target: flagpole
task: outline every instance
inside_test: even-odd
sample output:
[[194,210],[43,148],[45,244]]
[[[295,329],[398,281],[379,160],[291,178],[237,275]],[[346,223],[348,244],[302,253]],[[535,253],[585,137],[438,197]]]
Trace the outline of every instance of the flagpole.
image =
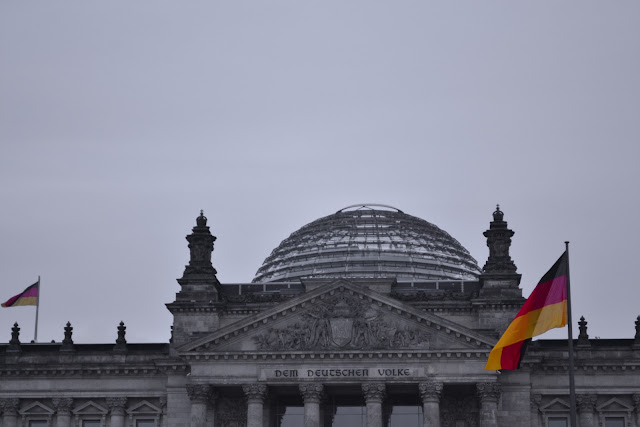
[[36,305],[36,310],[35,327],[34,338],[34,342],[37,343],[38,320],[39,307],[40,296],[40,276],[38,276],[38,292],[36,300],[37,304]]
[[571,303],[570,280],[569,246],[569,241],[565,241],[567,264],[566,284],[567,286],[567,300],[568,334],[569,369],[570,406],[570,422],[571,427],[577,427],[576,412],[576,397],[575,390],[574,367],[573,334],[572,329],[573,324],[572,319]]

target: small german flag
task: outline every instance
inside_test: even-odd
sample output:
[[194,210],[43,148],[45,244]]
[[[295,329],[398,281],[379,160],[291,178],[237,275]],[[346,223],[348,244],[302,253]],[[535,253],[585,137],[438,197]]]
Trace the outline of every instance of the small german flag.
[[485,370],[513,370],[517,369],[524,354],[523,345],[533,337],[552,329],[567,326],[567,289],[568,257],[566,251],[542,278],[501,338],[490,353]]
[[0,305],[6,308],[11,307],[33,305],[38,305],[39,287],[39,281],[24,290],[23,292],[11,298],[5,302]]

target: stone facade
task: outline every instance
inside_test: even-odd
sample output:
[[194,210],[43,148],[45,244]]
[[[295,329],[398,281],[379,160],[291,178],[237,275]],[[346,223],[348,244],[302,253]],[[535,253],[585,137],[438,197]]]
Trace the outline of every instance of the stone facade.
[[[491,254],[478,281],[442,281],[431,283],[399,283],[393,279],[341,278],[304,280],[300,282],[233,285],[220,284],[210,260],[215,240],[202,213],[188,239],[191,255],[174,302],[166,305],[175,318],[171,343],[137,344],[125,341],[125,324],[119,324],[116,343],[95,345],[72,342],[72,325],[67,324],[63,343],[21,344],[18,324],[13,327],[11,342],[0,346],[0,427],[212,427],[343,426],[532,427],[553,427],[569,419],[567,344],[561,340],[537,340],[530,344],[519,371],[484,371],[488,353],[523,303],[516,268],[508,253],[513,231],[509,230],[499,208],[486,235]],[[575,376],[580,427],[640,427],[640,326],[636,325],[636,336],[628,339],[589,339],[584,318],[575,350]]]

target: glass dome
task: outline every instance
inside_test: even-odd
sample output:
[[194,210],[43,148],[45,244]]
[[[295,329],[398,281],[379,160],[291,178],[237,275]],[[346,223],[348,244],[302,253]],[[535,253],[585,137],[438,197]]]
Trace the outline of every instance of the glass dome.
[[273,250],[256,273],[253,283],[297,281],[302,278],[378,278],[395,277],[400,282],[416,282],[442,280],[476,280],[481,271],[476,261],[463,246],[446,232],[425,220],[406,214],[400,210],[389,206],[368,204],[370,205],[354,205],[344,208],[333,214],[309,223],[293,233]]

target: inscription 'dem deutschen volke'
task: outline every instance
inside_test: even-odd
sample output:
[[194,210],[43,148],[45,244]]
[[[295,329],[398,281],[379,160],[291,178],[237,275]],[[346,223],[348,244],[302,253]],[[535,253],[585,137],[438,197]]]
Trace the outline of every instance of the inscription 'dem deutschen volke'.
[[376,368],[372,369],[366,368],[349,368],[321,369],[276,369],[267,373],[267,377],[276,378],[342,378],[393,377],[408,377],[413,376],[413,368]]

